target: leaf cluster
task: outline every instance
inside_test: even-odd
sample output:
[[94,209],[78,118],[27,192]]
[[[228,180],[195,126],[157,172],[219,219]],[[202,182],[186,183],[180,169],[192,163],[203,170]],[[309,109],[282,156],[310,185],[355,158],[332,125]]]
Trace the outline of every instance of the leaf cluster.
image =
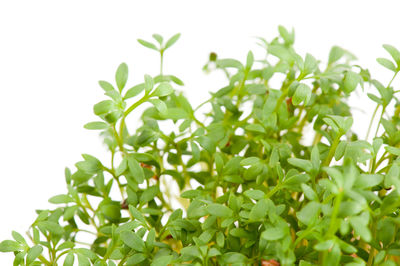
[[[98,266],[129,265],[303,265],[398,265],[400,261],[400,118],[400,104],[392,84],[400,69],[400,52],[393,46],[383,45],[392,59],[377,58],[378,63],[393,72],[393,79],[386,85],[371,77],[369,71],[353,63],[356,57],[338,45],[331,48],[326,63],[309,54],[302,56],[294,50],[295,33],[279,26],[279,36],[269,41],[259,37],[259,43],[266,55],[258,61],[250,50],[244,62],[234,59],[219,58],[214,52],[203,69],[209,71],[222,71],[227,77],[227,85],[212,93],[208,100],[194,109],[181,90],[183,82],[175,76],[163,74],[163,55],[179,38],[179,33],[166,41],[158,34],[152,35],[157,44],[140,39],[138,43],[160,54],[160,74],[153,77],[145,75],[142,83],[128,87],[128,66],[123,62],[117,69],[114,82],[99,81],[107,99],[95,104],[93,110],[98,119],[85,125],[86,129],[99,131],[110,153],[110,160],[104,163],[92,155],[84,154],[73,170],[65,169],[66,193],[49,199],[57,208],[39,211],[25,238],[17,232],[12,232],[13,240],[4,240],[0,245],[0,252],[14,252],[14,265],[94,265]],[[369,98],[377,105],[364,140],[353,131],[353,117],[347,99],[357,90],[376,89],[378,94],[368,93]],[[141,127],[127,127],[126,118],[140,106],[147,107],[140,115]],[[378,118],[374,137],[369,136],[377,114]],[[165,127],[168,122],[174,127]]]

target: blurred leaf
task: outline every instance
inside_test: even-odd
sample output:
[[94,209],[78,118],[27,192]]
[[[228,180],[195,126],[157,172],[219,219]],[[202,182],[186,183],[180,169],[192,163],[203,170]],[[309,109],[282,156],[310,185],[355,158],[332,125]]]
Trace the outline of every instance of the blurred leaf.
[[179,39],[181,34],[179,33],[178,33],[174,35],[166,42],[164,49],[168,49],[170,47]]
[[128,67],[125,63],[121,63],[123,64],[120,64],[116,72],[116,73],[115,77],[118,88],[120,92],[122,91],[126,84],[128,77]]

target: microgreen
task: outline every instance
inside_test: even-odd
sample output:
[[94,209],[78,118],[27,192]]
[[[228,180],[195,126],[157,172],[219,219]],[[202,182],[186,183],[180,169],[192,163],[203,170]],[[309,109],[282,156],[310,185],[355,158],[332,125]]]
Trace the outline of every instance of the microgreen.
[[[160,54],[160,74],[156,76],[145,75],[141,83],[134,85],[130,83],[128,65],[123,63],[117,68],[114,82],[100,81],[99,85],[105,91],[105,99],[95,104],[93,110],[98,119],[83,126],[87,129],[99,131],[110,153],[110,161],[101,161],[92,155],[84,154],[73,170],[65,169],[66,192],[48,199],[56,208],[39,211],[25,237],[12,231],[12,240],[4,240],[0,245],[0,252],[14,252],[14,265],[98,265],[154,265],[394,265],[400,265],[400,104],[392,84],[400,70],[400,52],[392,45],[383,45],[391,58],[378,58],[377,62],[394,74],[389,83],[373,79],[368,70],[354,64],[355,56],[341,47],[334,46],[325,60],[319,60],[310,54],[299,55],[294,48],[295,34],[280,25],[278,37],[269,42],[260,38],[266,56],[259,60],[249,51],[244,61],[219,57],[213,52],[203,69],[207,71],[222,71],[227,77],[226,85],[211,94],[210,99],[194,108],[181,91],[182,81],[175,76],[163,73],[164,53],[180,38],[179,33],[166,40],[159,34],[153,34],[154,42],[138,39],[140,44]],[[359,88],[376,88],[368,97],[377,105],[365,136],[358,136],[353,129],[353,120],[348,98]],[[141,115],[139,128],[128,125],[126,118],[141,106],[146,108]],[[164,121],[170,121],[175,128],[166,127]],[[380,120],[373,126],[377,114]],[[312,136],[308,144],[305,136]]]

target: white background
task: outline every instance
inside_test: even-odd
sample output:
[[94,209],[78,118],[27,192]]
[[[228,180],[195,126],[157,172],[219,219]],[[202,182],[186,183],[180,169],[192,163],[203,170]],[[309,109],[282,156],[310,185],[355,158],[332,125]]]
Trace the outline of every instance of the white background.
[[[66,166],[73,168],[74,163],[81,159],[80,153],[89,153],[105,159],[104,148],[96,132],[83,129],[84,124],[95,119],[92,109],[93,104],[103,99],[102,91],[97,84],[98,80],[113,81],[115,70],[122,61],[129,65],[130,76],[128,86],[142,81],[144,74],[157,75],[159,70],[158,58],[155,52],[142,47],[137,43],[136,38],[150,39],[154,32],[168,37],[177,32],[182,32],[182,38],[165,54],[165,73],[175,74],[185,82],[184,91],[194,106],[206,99],[209,91],[215,91],[224,85],[220,74],[205,75],[201,70],[211,51],[217,52],[220,57],[231,57],[244,60],[249,49],[260,55],[262,51],[255,44],[254,36],[262,36],[269,40],[277,35],[277,26],[281,24],[296,31],[296,50],[303,55],[307,52],[326,63],[331,45],[338,45],[352,52],[359,58],[359,62],[371,70],[372,75],[387,84],[391,74],[376,63],[376,57],[389,57],[380,45],[388,43],[400,48],[399,1],[320,1],[204,1],[82,1],[2,0],[0,6],[0,240],[11,238],[11,229],[24,233],[36,216],[33,210],[50,207],[47,198],[66,191],[63,172]],[[360,118],[355,121],[355,129],[363,138],[369,119]],[[353,104],[370,114],[375,105],[368,101],[355,100]],[[0,254],[1,265],[11,265],[12,254]]]

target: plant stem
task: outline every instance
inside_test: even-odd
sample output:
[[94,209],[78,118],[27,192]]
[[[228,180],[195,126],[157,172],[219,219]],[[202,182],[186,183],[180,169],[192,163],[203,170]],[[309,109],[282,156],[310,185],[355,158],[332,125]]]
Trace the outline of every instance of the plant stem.
[[273,196],[280,188],[280,183],[278,184],[271,190],[265,195],[265,198],[269,198]]
[[163,76],[163,57],[164,51],[162,48],[160,51],[160,76]]
[[337,217],[342,199],[343,199],[344,192],[343,191],[341,187],[339,193],[335,199],[335,202],[333,208],[330,224],[327,232],[326,235],[328,238],[334,236],[335,232],[336,234],[337,226]]
[[342,132],[338,132],[330,149],[327,157],[323,163],[322,166],[329,166],[330,163],[333,157],[337,147],[340,141],[341,133]]
[[386,109],[386,105],[384,105],[382,109],[382,112],[378,121],[378,123],[375,134],[375,137],[377,137],[378,132],[381,122],[382,119]]
[[375,117],[380,105],[378,104],[375,109],[371,118],[368,129],[366,135],[365,140],[367,140],[371,129],[372,127],[373,122],[375,118]]
[[[121,120],[120,125],[119,132],[119,136],[118,138],[117,136],[117,141],[119,141],[119,144],[118,144],[121,151],[121,152],[125,153],[123,146],[123,132],[125,125],[125,120],[128,115],[139,106],[143,103],[147,101],[150,96],[146,94],[140,100],[136,102],[125,111]],[[115,132],[117,135],[118,136],[118,133]]]
[[[371,244],[370,246],[369,255],[367,263],[367,266],[371,266],[373,265],[373,261],[375,256],[375,249]],[[372,239],[376,239],[376,225],[373,219],[372,224]]]

